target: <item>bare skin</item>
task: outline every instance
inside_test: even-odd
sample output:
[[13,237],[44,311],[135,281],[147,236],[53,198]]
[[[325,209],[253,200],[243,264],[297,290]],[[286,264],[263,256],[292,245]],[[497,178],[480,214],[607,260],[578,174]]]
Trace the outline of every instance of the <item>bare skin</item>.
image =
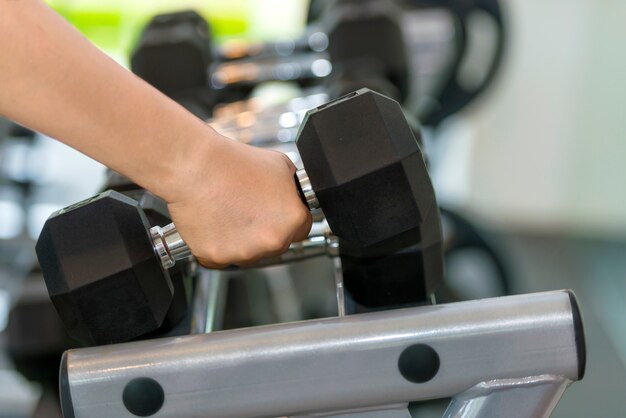
[[295,168],[285,155],[244,145],[223,137],[177,104],[103,54],[62,18],[40,0],[0,0],[0,115],[57,139],[128,177],[166,201],[178,230],[202,264],[211,268],[221,268],[231,264],[243,265],[284,252],[290,243],[306,238],[311,226],[311,215],[298,196],[293,176]]

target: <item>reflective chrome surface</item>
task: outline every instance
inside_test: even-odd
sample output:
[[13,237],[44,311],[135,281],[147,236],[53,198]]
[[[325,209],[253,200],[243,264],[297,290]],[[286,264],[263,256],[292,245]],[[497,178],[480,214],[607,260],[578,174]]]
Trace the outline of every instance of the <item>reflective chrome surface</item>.
[[296,171],[296,175],[300,184],[301,189],[304,195],[306,202],[308,206],[311,210],[319,209],[319,203],[316,196],[307,173],[304,169],[300,169]]
[[150,232],[155,252],[160,259],[162,264],[165,269],[171,268],[175,263],[175,262],[167,250],[167,248],[161,232],[161,228],[159,226],[155,226],[150,229]]
[[338,257],[339,253],[338,238],[332,235],[310,235],[308,238],[300,242],[292,243],[287,251],[283,254],[279,256],[261,260],[249,268],[258,268],[275,265],[304,260],[315,257],[324,256]]
[[350,309],[346,304],[345,291],[343,277],[343,271],[340,257],[335,257],[333,260],[334,274],[336,294],[337,305],[338,311],[338,316],[341,317],[345,316]]
[[[324,255],[335,256],[339,256],[339,247],[338,240],[335,236],[331,235],[328,226],[325,222],[314,223],[310,236],[305,240],[291,244],[287,252],[279,256],[261,260],[253,265],[246,268],[257,268],[303,260],[310,258]],[[164,227],[154,226],[150,231],[155,252],[161,260],[163,266],[167,269],[175,265],[176,261],[188,258],[192,256],[189,248],[183,240],[172,222]]]
[[[159,382],[165,393],[165,403],[155,417],[174,417],[237,418],[291,416],[352,410],[419,400],[457,396],[483,383],[546,375],[565,380],[577,380],[580,371],[576,343],[578,329],[568,291],[549,292],[355,315],[215,333],[74,350],[66,353],[68,385],[63,388],[62,396],[70,395],[76,418],[132,417],[122,403],[121,394],[126,384],[136,377],[149,377]],[[398,369],[399,356],[408,347],[416,344],[427,344],[437,352],[441,365],[433,379],[423,383],[413,383],[403,378]],[[562,390],[549,391],[509,391],[512,397],[524,397],[524,408],[542,409],[534,405],[554,405]],[[486,406],[481,409],[482,416],[521,417],[501,410],[492,402],[497,411],[494,415]],[[511,401],[502,404],[519,407],[522,403]],[[476,415],[448,415],[467,418]]]
[[175,262],[179,260],[185,259],[191,256],[191,251],[184,241],[183,241],[174,224],[170,223],[164,227],[155,226],[151,228],[150,232],[151,234],[155,251],[161,260],[163,267],[167,269],[175,265]]
[[191,326],[191,334],[202,334],[215,331],[222,328],[223,317],[225,308],[227,293],[227,283],[221,271],[200,269],[197,277],[192,306],[193,308]]

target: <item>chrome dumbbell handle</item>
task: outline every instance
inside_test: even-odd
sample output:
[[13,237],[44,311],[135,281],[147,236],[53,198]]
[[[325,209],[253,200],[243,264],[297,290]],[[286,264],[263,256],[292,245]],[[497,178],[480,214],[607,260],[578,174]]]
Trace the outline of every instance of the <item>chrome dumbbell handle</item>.
[[189,248],[180,235],[173,222],[163,227],[155,226],[150,229],[150,232],[155,252],[159,257],[164,268],[168,269],[174,266],[176,261],[188,258],[192,255]]
[[283,254],[277,257],[263,259],[252,265],[246,268],[258,268],[282,264],[296,261],[300,261],[311,258],[325,255],[332,256],[339,256],[339,246],[337,237],[330,235],[311,235],[305,240],[291,244],[288,250]]
[[[291,244],[288,250],[281,256],[264,259],[246,268],[257,268],[297,261],[324,255],[335,256],[339,256],[339,245],[337,237],[325,232],[314,231],[306,240]],[[156,226],[150,229],[155,252],[159,257],[164,268],[168,269],[174,266],[177,261],[189,258],[192,254],[176,229],[175,225],[172,223],[164,227]]]
[[[318,231],[313,231],[307,240],[292,244],[287,252],[280,257],[263,260],[256,266],[260,267],[294,261],[326,254],[333,255],[338,255],[338,243],[336,237],[331,235],[327,223]],[[173,222],[163,227],[157,226],[151,227],[150,232],[154,249],[165,269],[173,267],[177,261],[188,258],[193,254],[178,232]],[[319,208],[319,203],[307,174],[304,169],[299,169],[295,175],[301,197],[311,211]]]
[[302,199],[306,204],[310,210],[314,210],[319,209],[319,202],[315,193],[308,175],[304,169],[300,169],[296,171],[295,177],[300,190]]

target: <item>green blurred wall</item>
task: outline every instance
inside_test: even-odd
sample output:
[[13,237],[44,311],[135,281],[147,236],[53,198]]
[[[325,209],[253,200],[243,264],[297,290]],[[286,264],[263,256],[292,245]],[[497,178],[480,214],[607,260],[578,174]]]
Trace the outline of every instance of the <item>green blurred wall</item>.
[[50,5],[74,25],[94,43],[119,61],[124,63],[141,29],[151,16],[163,12],[193,8],[205,16],[212,25],[216,39],[221,40],[232,37],[248,37],[259,39],[297,36],[302,29],[305,19],[307,0],[227,0],[136,0],[132,1],[112,0],[46,0]]

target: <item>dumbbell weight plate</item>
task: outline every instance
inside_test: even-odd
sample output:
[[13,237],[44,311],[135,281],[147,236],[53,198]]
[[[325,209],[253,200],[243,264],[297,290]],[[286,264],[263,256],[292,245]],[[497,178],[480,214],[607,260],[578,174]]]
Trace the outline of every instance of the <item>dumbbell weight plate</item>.
[[[50,296],[70,335],[83,344],[96,345],[122,341],[147,333],[161,326],[170,306],[173,296],[173,286],[169,275],[155,256],[150,235],[146,232],[151,228],[148,220],[135,200],[111,191],[96,196],[54,213],[45,224],[36,246],[37,253]],[[62,214],[72,211],[73,227],[68,229],[62,221]],[[102,205],[88,204],[96,200],[101,200]]]

